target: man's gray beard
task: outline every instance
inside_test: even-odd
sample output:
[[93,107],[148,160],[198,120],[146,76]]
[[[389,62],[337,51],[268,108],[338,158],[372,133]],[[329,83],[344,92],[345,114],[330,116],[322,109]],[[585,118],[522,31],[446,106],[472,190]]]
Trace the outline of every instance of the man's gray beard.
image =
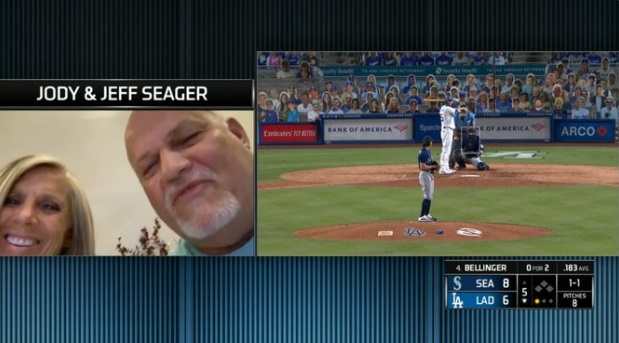
[[181,217],[173,208],[170,202],[167,203],[168,210],[172,215],[181,231],[187,236],[192,239],[205,239],[220,231],[224,227],[230,223],[240,210],[240,204],[234,195],[230,192],[226,191],[216,204],[212,206],[205,204],[206,200],[198,198],[185,205],[190,208],[185,210],[191,218]]

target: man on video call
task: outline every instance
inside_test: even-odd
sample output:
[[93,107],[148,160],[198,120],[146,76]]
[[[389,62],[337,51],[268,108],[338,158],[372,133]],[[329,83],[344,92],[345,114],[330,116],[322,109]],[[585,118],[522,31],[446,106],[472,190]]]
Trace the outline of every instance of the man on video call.
[[253,153],[247,133],[241,124],[234,118],[225,119],[220,114],[211,112],[173,111],[133,111],[129,119],[125,134],[125,142],[128,159],[156,213],[166,224],[182,238],[177,248],[170,254],[180,256],[208,256],[212,255],[245,256],[255,256],[254,227],[254,180]]

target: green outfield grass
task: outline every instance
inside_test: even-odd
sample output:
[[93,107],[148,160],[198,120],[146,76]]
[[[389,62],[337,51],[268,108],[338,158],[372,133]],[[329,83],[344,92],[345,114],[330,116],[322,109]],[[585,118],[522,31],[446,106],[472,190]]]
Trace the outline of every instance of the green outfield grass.
[[[619,254],[619,188],[610,186],[572,185],[563,187],[529,188],[488,188],[472,190],[464,188],[437,188],[432,206],[432,213],[443,221],[465,221],[527,225],[552,229],[550,236],[518,240],[473,242],[381,242],[335,241],[293,237],[292,232],[302,229],[323,226],[378,221],[415,221],[420,210],[421,194],[419,187],[371,187],[337,186],[258,191],[258,255],[399,255],[454,256],[509,256],[513,255],[546,256],[576,255],[591,256]],[[258,150],[258,181],[278,181],[280,175],[289,171],[348,166],[416,163],[417,145],[409,148],[312,149]],[[590,165],[618,166],[618,151],[616,147],[542,146],[537,148],[512,146],[486,149],[488,153],[496,151],[541,151],[537,159],[488,158],[486,162],[515,163],[585,164]],[[437,158],[441,148],[435,147],[432,154]]]

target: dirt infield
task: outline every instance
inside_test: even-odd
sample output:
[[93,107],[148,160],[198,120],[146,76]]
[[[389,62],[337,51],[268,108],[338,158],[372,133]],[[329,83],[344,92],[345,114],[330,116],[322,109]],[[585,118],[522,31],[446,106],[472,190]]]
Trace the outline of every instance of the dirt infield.
[[[334,240],[387,241],[451,241],[512,240],[551,235],[552,231],[543,228],[506,224],[451,222],[442,222],[422,223],[414,222],[376,222],[342,225],[307,229],[294,232],[295,237]],[[435,174],[435,183],[438,188],[445,187],[459,188],[554,187],[581,184],[619,186],[619,173],[617,167],[609,167],[574,165],[528,164],[510,164],[492,163],[490,171],[479,171],[471,167],[450,175]],[[258,190],[262,191],[334,185],[376,186],[387,187],[419,187],[417,166],[410,164],[395,165],[364,166],[317,169],[292,172],[281,175],[283,181],[258,183]],[[467,229],[459,234],[458,230]]]
[[434,241],[456,241],[471,242],[483,240],[511,240],[551,235],[551,231],[546,229],[519,225],[457,222],[439,222],[378,222],[332,226],[300,230],[293,233],[298,237],[334,240],[383,241],[409,241],[413,242]]
[[[497,163],[491,165],[491,171],[479,171],[469,166],[468,168],[451,175],[443,175],[435,174],[435,183],[437,187],[473,187],[477,188],[512,187],[526,187],[531,186],[542,187],[565,186],[571,184],[587,184],[615,186],[619,185],[619,175],[617,167],[608,167],[576,165],[526,164],[503,164]],[[258,186],[259,190],[295,188],[331,185],[349,185],[395,187],[419,187],[417,167],[411,164],[393,165],[345,167],[308,170],[286,173],[280,177],[286,181],[270,182],[260,182]]]

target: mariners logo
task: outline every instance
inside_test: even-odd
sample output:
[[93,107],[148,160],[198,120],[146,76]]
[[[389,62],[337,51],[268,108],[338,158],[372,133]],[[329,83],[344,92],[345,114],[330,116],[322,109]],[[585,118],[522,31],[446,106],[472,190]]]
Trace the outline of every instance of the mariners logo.
[[404,234],[409,237],[423,237],[425,236],[425,232],[419,229],[415,228],[406,228]]
[[453,284],[454,284],[453,288],[456,292],[457,291],[461,290],[462,286],[461,280],[461,276],[455,276],[453,279]]

